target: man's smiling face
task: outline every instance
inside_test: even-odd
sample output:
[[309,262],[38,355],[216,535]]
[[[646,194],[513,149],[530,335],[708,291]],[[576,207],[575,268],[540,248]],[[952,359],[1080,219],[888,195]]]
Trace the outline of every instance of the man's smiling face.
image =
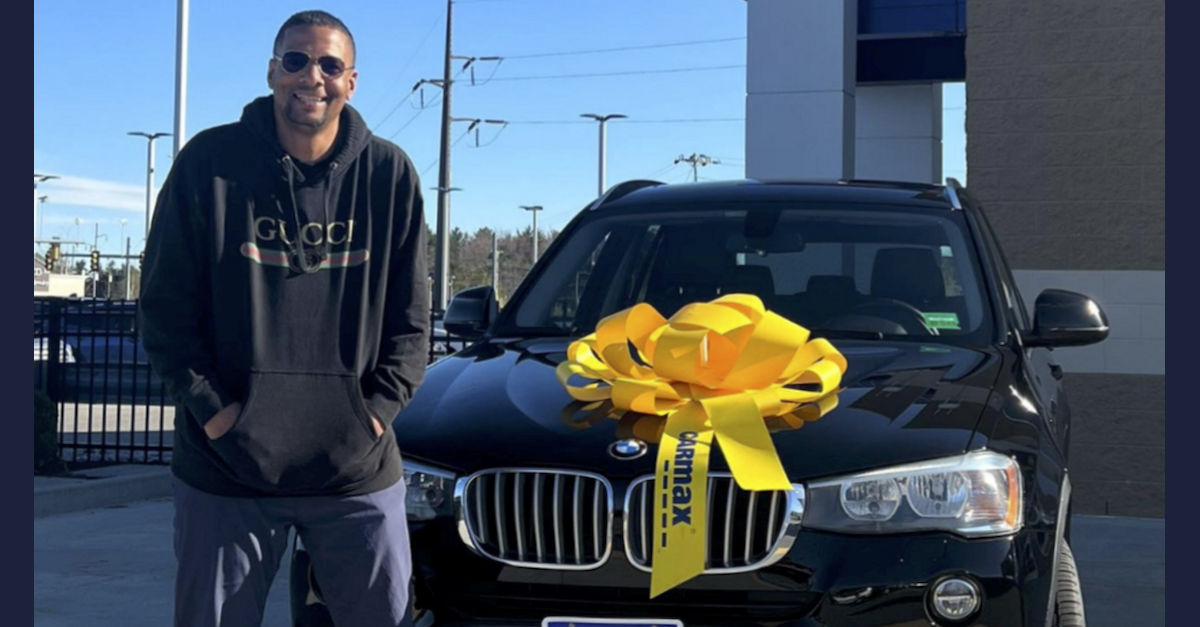
[[349,38],[341,30],[320,26],[298,26],[288,29],[270,64],[268,82],[273,92],[277,118],[292,130],[306,134],[316,133],[338,119],[346,102],[355,91],[357,74],[354,68],[354,50]]

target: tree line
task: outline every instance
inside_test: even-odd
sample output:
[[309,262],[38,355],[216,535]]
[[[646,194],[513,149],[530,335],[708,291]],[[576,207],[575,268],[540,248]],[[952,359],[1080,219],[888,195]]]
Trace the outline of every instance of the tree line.
[[[451,230],[449,240],[450,246],[449,291],[451,295],[468,288],[493,284],[493,240],[498,248],[498,275],[497,296],[501,303],[505,303],[532,267],[533,239],[532,226],[513,232],[481,228],[470,234],[457,228]],[[538,242],[539,256],[545,252],[551,243],[560,233],[556,230],[545,231],[539,228]],[[427,224],[429,270],[432,283],[436,256],[436,238]]]

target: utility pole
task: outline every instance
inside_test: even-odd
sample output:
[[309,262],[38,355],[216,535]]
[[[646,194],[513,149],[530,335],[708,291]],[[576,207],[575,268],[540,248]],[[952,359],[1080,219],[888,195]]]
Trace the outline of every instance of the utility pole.
[[155,141],[160,138],[171,136],[171,133],[159,132],[150,133],[142,132],[129,132],[128,135],[142,137],[148,140],[146,183],[145,231],[146,239],[148,237],[151,221],[151,215],[153,207],[153,190],[155,174]]
[[449,297],[448,290],[450,212],[449,197],[451,185],[450,153],[451,117],[451,98],[452,88],[451,81],[453,0],[447,0],[447,11],[444,68],[442,83],[443,97],[437,215],[437,239],[435,267],[434,308],[440,314],[445,312]]
[[500,255],[498,243],[499,241],[497,232],[493,229],[492,234],[492,283],[493,291],[497,299],[499,298],[499,255]]
[[598,115],[596,114],[582,114],[581,117],[591,119],[599,122],[599,172],[598,197],[603,196],[606,190],[607,137],[606,128],[607,122],[614,119],[624,119],[628,116],[621,114]]
[[532,260],[532,264],[536,266],[539,256],[539,239],[538,212],[542,211],[543,207],[539,205],[537,206],[521,206],[521,209],[526,210],[531,212],[533,217],[533,224],[532,241],[533,247]]
[[702,166],[715,165],[719,165],[720,161],[706,155],[693,153],[690,157],[686,157],[682,155],[675,160],[675,164],[686,163],[692,167],[693,173],[693,181],[698,182],[698,168]]
[[434,267],[433,308],[436,315],[444,314],[449,300],[450,234],[450,192],[456,189],[452,187],[451,162],[451,139],[453,122],[472,121],[472,130],[481,123],[506,123],[502,121],[453,118],[452,113],[452,94],[454,81],[452,66],[454,60],[466,60],[464,71],[477,60],[500,61],[501,57],[457,57],[453,55],[453,10],[454,0],[446,0],[446,30],[443,75],[440,80],[423,80],[418,82],[415,89],[426,83],[438,86],[443,90],[440,149],[437,210],[436,255]]

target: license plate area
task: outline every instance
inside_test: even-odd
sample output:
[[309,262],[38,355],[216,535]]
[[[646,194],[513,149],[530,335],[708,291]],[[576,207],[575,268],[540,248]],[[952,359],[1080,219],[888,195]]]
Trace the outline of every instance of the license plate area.
[[605,619],[583,618],[548,618],[543,621],[542,627],[685,627],[681,621],[664,619]]

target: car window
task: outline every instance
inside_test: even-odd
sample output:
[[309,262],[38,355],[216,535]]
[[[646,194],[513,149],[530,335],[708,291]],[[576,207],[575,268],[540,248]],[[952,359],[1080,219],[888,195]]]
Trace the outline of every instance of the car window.
[[1019,330],[1028,330],[1032,328],[1032,322],[1024,300],[1020,292],[1017,288],[1015,280],[1002,247],[983,209],[969,193],[962,194],[976,209],[982,228],[982,240],[988,251],[988,255],[993,261],[999,290],[1004,300],[1002,304],[1011,323]]
[[562,236],[570,238],[507,309],[502,330],[511,333],[557,330],[573,336],[588,332],[604,317],[644,301],[668,317],[688,303],[707,301],[728,293],[751,293],[759,296],[770,310],[812,329],[879,332],[886,336],[918,336],[928,340],[930,327],[938,337],[974,342],[990,336],[992,322],[982,294],[978,265],[961,214],[945,211],[921,211],[895,207],[807,205],[768,205],[760,207],[724,206],[667,211],[649,208],[592,215]]

